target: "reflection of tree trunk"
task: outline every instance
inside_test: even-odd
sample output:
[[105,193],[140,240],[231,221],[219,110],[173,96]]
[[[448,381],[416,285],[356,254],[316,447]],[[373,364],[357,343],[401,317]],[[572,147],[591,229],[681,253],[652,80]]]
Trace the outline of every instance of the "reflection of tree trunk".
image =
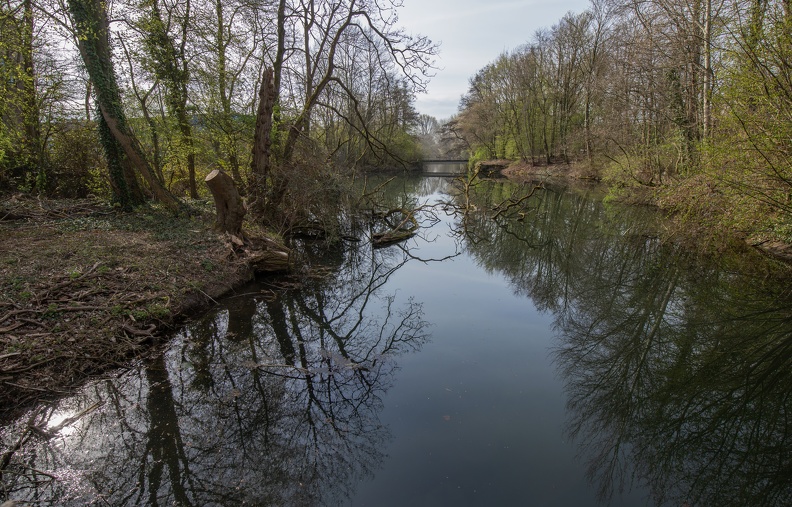
[[296,352],[290,335],[282,298],[278,296],[275,300],[267,303],[267,311],[270,317],[272,327],[282,355],[286,364],[293,366],[295,365]]
[[190,477],[188,462],[182,441],[172,386],[169,378],[164,355],[160,355],[146,366],[145,372],[149,388],[147,408],[151,423],[148,433],[147,454],[151,456],[151,467],[148,474],[149,486],[149,505],[158,505],[157,495],[160,489],[164,467],[168,466],[168,476],[175,503],[182,506],[192,505],[183,482]]
[[209,393],[214,386],[215,382],[211,367],[216,351],[212,344],[218,340],[223,339],[218,334],[218,327],[216,318],[204,318],[196,323],[190,330],[191,338],[185,349],[193,366],[194,375],[190,383],[191,388],[203,393]]
[[[677,285],[678,273],[676,269],[673,269],[673,276],[667,283],[666,289],[659,303],[653,297],[646,302],[645,312],[642,316],[641,325],[636,331],[635,339],[639,341],[643,341],[640,358],[635,368],[635,375],[630,390],[631,393],[637,393],[642,370],[646,367],[649,353],[654,346],[670,302]],[[645,336],[641,337],[639,333],[645,329],[651,322],[651,327],[646,331]],[[654,322],[650,321],[654,317]]]
[[258,301],[252,297],[242,297],[233,304],[228,307],[228,316],[227,337],[236,342],[241,342],[253,335],[253,330],[254,324],[253,320],[257,313],[258,309]]

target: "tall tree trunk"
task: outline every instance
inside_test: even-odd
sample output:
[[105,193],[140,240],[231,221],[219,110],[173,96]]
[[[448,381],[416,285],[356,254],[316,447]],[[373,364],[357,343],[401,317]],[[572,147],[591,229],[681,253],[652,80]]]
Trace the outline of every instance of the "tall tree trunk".
[[251,210],[260,217],[265,216],[267,204],[267,185],[271,170],[271,136],[273,121],[273,113],[276,97],[276,92],[274,80],[274,69],[266,68],[263,73],[260,89],[252,153],[252,177],[249,187],[251,199]]
[[190,178],[191,192],[191,198],[199,198],[196,183],[196,160],[192,129],[186,113],[188,98],[188,91],[187,91],[189,75],[186,54],[186,50],[187,38],[190,25],[190,9],[191,5],[190,0],[187,0],[185,7],[185,18],[182,24],[182,39],[180,49],[178,53],[182,67],[181,77],[185,78],[181,81],[181,96],[182,128],[182,135],[185,143],[188,149],[187,158],[188,173]]
[[593,154],[592,139],[591,116],[591,101],[592,103],[590,87],[586,89],[585,95],[584,116],[584,137],[586,156],[589,167],[589,169],[593,169]]
[[190,197],[196,200],[199,196],[197,189],[196,178],[195,151],[192,132],[192,128],[186,113],[186,102],[184,102],[179,109],[177,115],[182,141],[186,150],[186,162],[188,173]]
[[143,194],[137,182],[137,173],[141,175],[148,184],[155,198],[173,210],[181,208],[180,203],[158,180],[149,166],[136,139],[128,127],[122,107],[121,96],[112,62],[112,55],[109,44],[109,25],[105,8],[105,3],[99,0],[69,0],[68,5],[78,40],[80,53],[94,87],[101,120],[115,143],[115,147],[109,145],[110,138],[105,140],[105,154],[118,160],[108,160],[109,165],[117,169],[110,174],[116,198],[122,207],[128,208],[141,203]]
[[704,0],[705,4],[704,9],[703,41],[704,59],[703,98],[703,124],[702,135],[705,142],[709,140],[712,120],[711,119],[711,105],[713,78],[712,59],[712,0]]
[[190,194],[193,199],[198,198],[196,179],[194,146],[192,128],[187,114],[189,73],[185,55],[187,28],[189,22],[190,2],[186,2],[186,17],[182,22],[182,44],[178,48],[164,21],[158,0],[147,0],[140,5],[149,9],[148,17],[140,28],[145,34],[145,44],[154,64],[154,74],[166,87],[166,101],[169,112],[176,118],[185,154]]
[[279,0],[277,16],[278,32],[276,55],[273,66],[273,76],[275,95],[275,101],[274,116],[273,120],[276,126],[279,126],[281,122],[279,103],[284,60],[285,60],[285,42],[286,34],[285,30],[286,10],[286,0]]
[[41,133],[35,71],[33,57],[34,49],[33,45],[34,29],[33,5],[31,0],[24,0],[24,21],[22,29],[23,38],[22,43],[22,60],[24,77],[20,82],[22,94],[22,101],[24,132],[24,153],[26,164],[30,170],[37,172],[42,170],[42,158]]
[[[303,15],[304,54],[305,66],[305,74],[304,95],[306,103],[309,100],[313,92],[314,69],[312,64],[310,43],[311,31],[315,21],[315,8],[314,1],[310,0],[306,9]],[[306,116],[303,132],[305,136],[310,136],[311,120],[310,110]]]
[[221,127],[226,137],[226,142],[221,144],[225,149],[225,155],[228,161],[232,176],[239,189],[244,193],[244,183],[240,171],[240,165],[234,144],[232,119],[233,115],[228,87],[228,72],[226,51],[229,43],[225,35],[225,26],[222,0],[215,0],[215,7],[217,23],[215,37],[215,43],[217,50],[217,68],[218,88],[221,107],[220,120]]

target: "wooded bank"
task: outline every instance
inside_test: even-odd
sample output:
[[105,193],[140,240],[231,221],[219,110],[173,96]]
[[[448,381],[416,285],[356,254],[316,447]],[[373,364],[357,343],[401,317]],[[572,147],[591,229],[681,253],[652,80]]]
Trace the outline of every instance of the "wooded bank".
[[706,230],[738,232],[759,239],[792,240],[792,43],[792,6],[786,0],[648,0],[595,0],[585,12],[567,15],[551,28],[537,32],[524,46],[503,53],[473,76],[457,116],[447,126],[470,145],[474,160],[509,159],[537,166],[574,164],[586,177],[604,180],[618,197],[649,199]]

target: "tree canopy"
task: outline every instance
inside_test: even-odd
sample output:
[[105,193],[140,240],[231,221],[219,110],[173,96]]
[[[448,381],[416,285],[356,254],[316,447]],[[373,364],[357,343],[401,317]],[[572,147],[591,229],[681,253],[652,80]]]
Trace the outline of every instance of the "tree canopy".
[[[189,0],[125,0],[111,4],[94,0],[5,0],[0,7],[0,71],[4,88],[0,104],[0,180],[4,187],[75,196],[107,190],[122,206],[133,206],[150,197],[177,208],[179,195],[199,196],[198,178],[218,168],[229,173],[243,193],[252,185],[279,186],[300,172],[300,165],[333,165],[347,168],[403,164],[420,158],[418,115],[412,103],[431,75],[438,46],[424,36],[411,36],[396,24],[399,2],[364,0],[240,0],[194,3]],[[260,88],[267,69],[272,69],[275,99],[269,136],[274,169],[263,182],[252,178],[250,163]],[[82,167],[63,163],[77,150],[86,151]],[[100,160],[90,132],[98,133],[105,156]]]
[[791,220],[792,140],[792,4],[786,0],[593,0],[590,9],[578,14],[570,13],[549,29],[539,31],[523,46],[504,53],[474,74],[453,125],[469,143],[477,158],[512,158],[534,165],[576,162],[586,167],[593,177],[603,177],[618,187],[673,188],[681,208],[721,202],[721,215],[730,210],[754,210],[743,221],[761,214],[775,216],[768,226],[788,235]]

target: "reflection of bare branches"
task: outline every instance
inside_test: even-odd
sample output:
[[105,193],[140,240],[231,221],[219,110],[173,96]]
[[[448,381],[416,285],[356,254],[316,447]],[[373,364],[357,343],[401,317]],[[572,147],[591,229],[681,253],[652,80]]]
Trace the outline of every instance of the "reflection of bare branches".
[[40,410],[35,410],[29,419],[22,433],[14,444],[10,445],[9,447],[0,458],[0,480],[3,480],[3,474],[7,473],[12,458],[33,435],[36,426],[35,421],[39,418]]
[[436,258],[423,256],[424,255],[417,255],[413,253],[411,248],[407,246],[399,244],[400,245],[393,245],[397,248],[403,253],[405,259],[414,260],[422,263],[441,262],[460,256],[462,252],[458,250],[451,254],[441,257]]
[[[382,293],[384,285],[401,266],[413,260],[398,249],[373,251],[360,245],[344,253],[356,263],[335,269],[334,276],[310,276],[282,287],[266,283],[247,299],[234,298],[216,315],[193,324],[167,355],[158,358],[118,383],[101,383],[60,405],[74,421],[75,431],[54,441],[36,439],[33,431],[24,434],[17,451],[4,458],[24,480],[12,480],[15,499],[47,498],[63,506],[106,502],[113,505],[164,504],[196,505],[219,504],[314,505],[342,503],[360,478],[370,474],[380,461],[389,432],[378,420],[383,392],[392,384],[398,354],[418,349],[427,338],[421,305],[411,299],[400,305],[394,295]],[[56,478],[45,483],[35,468]]]
[[576,305],[559,315],[557,322],[565,343],[557,352],[557,361],[566,379],[571,417],[569,433],[581,442],[583,453],[589,458],[589,473],[605,499],[636,477],[649,486],[658,504],[669,500],[699,505],[788,505],[792,497],[786,470],[791,465],[786,448],[792,431],[788,393],[792,380],[789,375],[792,347],[788,332],[789,310],[761,302],[753,293],[746,299],[734,296],[751,286],[732,273],[720,277],[716,271],[689,276],[679,268],[683,260],[679,248],[655,242],[653,249],[637,243],[628,256],[601,255],[611,261],[578,271],[590,288],[576,295]]
[[[497,182],[481,182],[469,188],[469,201],[459,196],[451,210],[468,201],[471,212],[461,216],[467,249],[484,268],[504,273],[516,292],[530,296],[538,308],[553,311],[562,343],[554,357],[567,385],[569,416],[567,434],[579,442],[582,458],[587,459],[589,476],[604,499],[637,481],[647,485],[658,503],[701,505],[790,505],[792,496],[788,472],[792,467],[788,444],[792,441],[792,408],[788,394],[792,389],[792,345],[789,306],[772,302],[788,298],[788,285],[770,291],[770,302],[754,280],[747,280],[734,268],[726,272],[690,257],[678,246],[662,242],[644,232],[652,223],[640,210],[632,209],[613,220],[613,212],[579,194],[544,191],[526,200],[533,220],[520,221],[520,199],[534,190],[518,195],[513,184],[502,190]],[[497,213],[494,221],[483,212],[492,201],[504,203],[509,212]]]
[[493,211],[497,211],[492,217],[493,220],[497,220],[502,215],[507,214],[511,214],[514,209],[517,208],[518,220],[523,220],[526,214],[525,209],[524,203],[535,195],[537,190],[544,190],[544,184],[533,185],[528,193],[519,197],[511,196],[502,201],[493,207]]
[[[542,195],[536,192],[547,190],[543,183],[518,185],[502,181],[496,182],[480,179],[478,169],[469,177],[455,179],[456,190],[451,200],[446,200],[442,204],[446,212],[456,216],[458,221],[453,233],[459,240],[471,245],[489,241],[494,235],[486,231],[487,227],[482,228],[486,209],[495,213],[489,219],[518,239],[512,228],[513,221],[521,222],[530,214],[536,215],[543,202]],[[497,203],[492,202],[504,189],[508,189],[509,196],[501,196]]]

